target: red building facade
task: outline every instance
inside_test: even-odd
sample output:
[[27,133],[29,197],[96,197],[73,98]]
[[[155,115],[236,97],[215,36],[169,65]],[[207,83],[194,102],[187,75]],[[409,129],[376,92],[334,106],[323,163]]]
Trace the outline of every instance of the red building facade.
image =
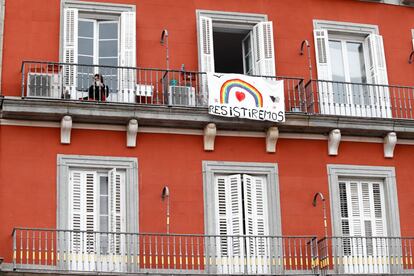
[[[405,274],[413,271],[412,256],[414,240],[412,169],[414,158],[414,83],[413,78],[414,12],[409,0],[387,4],[380,1],[319,0],[287,1],[143,1],[5,0],[2,59],[0,138],[0,254],[4,259],[1,269],[5,271],[59,272],[162,273],[257,274]],[[270,122],[208,115],[206,76],[209,72],[242,74],[283,81],[286,116],[285,122]],[[89,91],[96,73],[103,75],[107,90]],[[323,223],[326,204],[326,229]]]

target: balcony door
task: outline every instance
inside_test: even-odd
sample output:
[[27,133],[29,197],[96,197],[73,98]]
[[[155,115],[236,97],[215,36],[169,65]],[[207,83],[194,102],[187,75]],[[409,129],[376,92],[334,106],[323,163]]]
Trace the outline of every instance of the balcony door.
[[126,263],[120,261],[125,254],[125,236],[117,233],[125,231],[126,226],[125,211],[125,172],[113,169],[108,171],[96,170],[71,170],[69,178],[70,191],[68,208],[70,212],[68,225],[70,229],[69,236],[68,252],[70,252],[70,259],[69,266],[70,270],[79,271],[88,271],[119,272],[126,271]]
[[344,270],[345,273],[389,273],[389,266],[386,261],[389,257],[389,249],[387,237],[387,225],[385,213],[384,184],[382,181],[341,180],[339,183],[339,191],[342,235],[342,251]]
[[[118,89],[118,69],[116,68],[119,64],[118,54],[119,42],[119,21],[102,21],[80,18],[78,25],[78,63],[83,64],[88,66],[80,65],[77,72],[77,91],[86,91],[93,82],[93,75],[98,73],[104,76],[104,83],[108,86],[110,93],[116,93]],[[114,66],[112,67],[95,67],[91,65],[95,65]]]
[[218,264],[218,274],[240,274],[244,273],[255,274],[266,274],[270,272],[269,266],[267,262],[270,258],[270,241],[268,237],[269,233],[269,227],[266,181],[265,177],[245,174],[236,174],[232,175],[224,175],[216,176],[215,180],[216,224],[216,232],[218,236],[217,252],[216,255],[223,263]]
[[314,32],[317,61],[318,75],[318,97],[320,112],[323,114],[353,116],[368,117],[380,117],[387,118],[391,117],[391,109],[389,97],[388,83],[386,69],[384,51],[382,37],[376,34],[367,35],[359,33],[355,34],[335,31],[331,32],[324,29],[316,29]]

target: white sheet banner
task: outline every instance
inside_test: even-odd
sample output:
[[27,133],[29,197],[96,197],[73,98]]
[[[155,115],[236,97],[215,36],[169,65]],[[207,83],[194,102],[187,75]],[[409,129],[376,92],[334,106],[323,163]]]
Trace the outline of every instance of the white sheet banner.
[[244,118],[248,119],[264,121],[285,122],[284,90],[283,81],[271,80],[258,77],[254,77],[238,74],[231,74],[207,73],[209,97],[209,114],[220,116]]

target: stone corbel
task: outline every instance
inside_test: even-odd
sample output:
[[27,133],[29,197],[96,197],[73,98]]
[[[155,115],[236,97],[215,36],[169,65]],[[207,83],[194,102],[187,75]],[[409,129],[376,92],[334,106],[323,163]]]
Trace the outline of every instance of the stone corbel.
[[217,131],[216,126],[214,123],[210,123],[206,125],[204,129],[204,150],[207,151],[214,151],[214,144]]
[[275,153],[276,151],[276,146],[279,135],[279,131],[277,127],[269,127],[269,128],[266,133],[266,152],[271,153]]
[[68,115],[65,115],[61,120],[61,134],[60,136],[61,144],[70,144],[71,142],[71,137],[72,121],[72,117]]
[[384,157],[387,158],[393,158],[394,156],[394,151],[397,141],[397,136],[395,132],[389,132],[384,138]]
[[126,134],[127,140],[127,147],[136,147],[137,134],[138,130],[138,121],[135,119],[130,119],[128,123],[126,131],[127,131],[127,136]]
[[339,129],[334,129],[329,132],[328,145],[328,154],[334,156],[338,155],[338,150],[341,139],[341,133]]

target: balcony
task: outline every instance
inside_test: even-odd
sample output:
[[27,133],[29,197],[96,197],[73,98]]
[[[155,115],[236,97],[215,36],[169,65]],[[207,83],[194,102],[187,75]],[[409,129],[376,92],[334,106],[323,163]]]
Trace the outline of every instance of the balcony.
[[13,233],[13,270],[60,274],[68,272],[111,273],[180,274],[205,274],[209,275],[224,274],[237,275],[241,274],[302,275],[404,275],[413,275],[414,271],[413,257],[414,245],[414,238],[388,237],[327,237],[319,240],[312,236],[225,236],[190,234],[165,234],[105,232],[25,228],[14,228]]
[[317,274],[318,268],[317,247],[316,238],[308,236],[228,236],[177,234],[148,234],[83,231],[27,228],[14,228],[13,233],[13,271],[39,271],[52,273],[71,272],[78,271],[87,272],[138,273],[171,274],[262,274],[283,275],[290,274],[313,275]]
[[376,275],[374,274],[387,275],[395,275],[406,274],[413,275],[414,271],[413,257],[414,247],[414,238],[390,237],[347,237],[330,237],[324,238],[318,241],[319,256],[320,262],[320,269],[329,275],[336,275],[351,274],[356,275],[363,274]]

